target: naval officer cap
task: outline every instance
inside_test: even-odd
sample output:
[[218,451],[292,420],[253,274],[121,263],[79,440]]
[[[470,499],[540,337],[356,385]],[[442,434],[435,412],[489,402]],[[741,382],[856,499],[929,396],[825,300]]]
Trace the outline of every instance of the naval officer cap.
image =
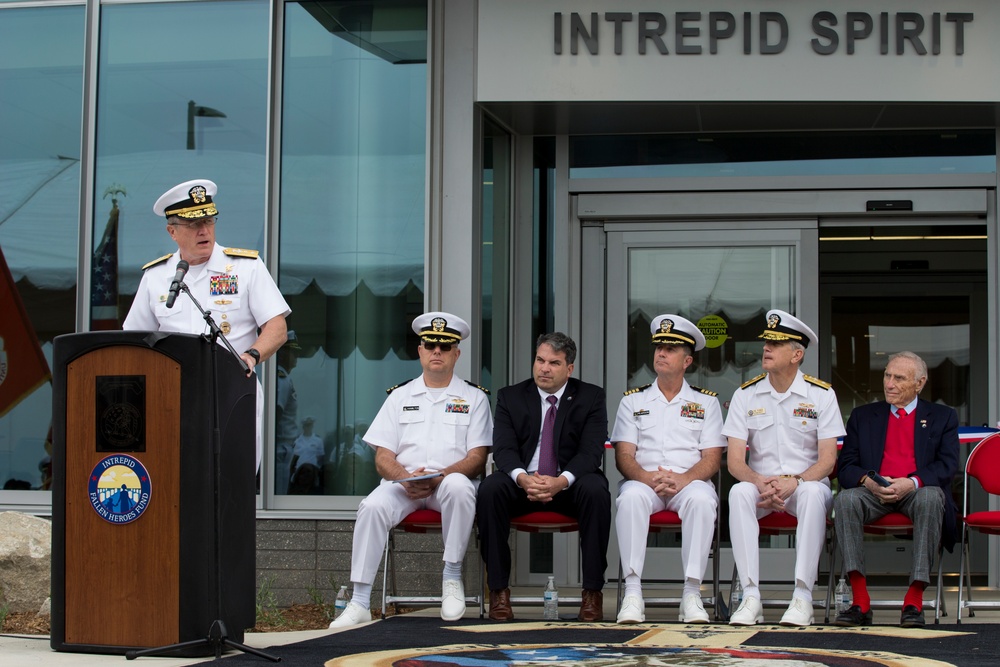
[[705,345],[706,341],[703,334],[696,325],[687,319],[675,314],[663,314],[653,319],[650,326],[653,345],[672,344],[687,344],[695,351],[701,350]]
[[422,341],[437,343],[458,343],[468,337],[471,331],[469,326],[462,318],[446,312],[432,311],[421,315],[413,320],[412,328]]
[[812,329],[798,318],[782,310],[772,309],[766,314],[766,329],[758,338],[774,341],[795,341],[806,347],[811,343],[816,344],[819,339]]
[[215,183],[206,179],[195,179],[177,185],[161,195],[154,205],[153,210],[156,215],[168,217],[177,216],[187,219],[197,219],[218,215],[213,199],[217,192],[217,187]]

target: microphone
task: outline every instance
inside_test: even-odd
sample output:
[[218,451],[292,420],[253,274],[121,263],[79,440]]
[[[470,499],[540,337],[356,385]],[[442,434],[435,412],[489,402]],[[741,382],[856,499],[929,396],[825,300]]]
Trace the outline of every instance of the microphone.
[[188,261],[182,260],[177,263],[176,272],[173,281],[169,289],[169,294],[166,303],[166,308],[172,308],[179,292],[182,280],[189,269]]

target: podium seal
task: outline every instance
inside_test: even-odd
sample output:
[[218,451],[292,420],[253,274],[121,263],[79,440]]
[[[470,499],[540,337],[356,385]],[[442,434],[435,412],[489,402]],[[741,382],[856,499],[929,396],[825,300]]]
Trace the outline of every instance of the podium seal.
[[141,516],[148,508],[151,495],[151,485],[148,472],[139,460],[126,454],[116,454],[106,457],[97,463],[90,476],[88,487],[89,498],[92,506],[99,516],[110,523],[122,525],[133,522]]

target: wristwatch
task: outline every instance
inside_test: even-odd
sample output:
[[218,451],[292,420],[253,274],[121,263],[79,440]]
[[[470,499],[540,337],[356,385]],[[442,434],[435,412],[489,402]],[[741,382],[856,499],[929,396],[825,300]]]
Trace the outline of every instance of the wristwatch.
[[253,358],[255,362],[255,366],[260,364],[260,354],[258,350],[254,348],[249,348],[244,352]]

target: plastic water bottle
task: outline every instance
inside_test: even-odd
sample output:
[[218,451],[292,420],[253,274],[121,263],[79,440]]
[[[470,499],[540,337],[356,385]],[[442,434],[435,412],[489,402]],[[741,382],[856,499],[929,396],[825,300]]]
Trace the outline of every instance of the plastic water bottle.
[[851,600],[850,591],[843,576],[841,576],[835,590],[835,602],[836,610],[838,614],[845,612],[849,609]]
[[558,600],[559,594],[554,580],[554,576],[549,576],[543,593],[544,605],[543,619],[548,620],[559,620],[558,609]]
[[740,581],[738,579],[731,588],[730,599],[730,613],[736,612],[742,602],[743,596],[743,589]]
[[334,605],[335,609],[335,618],[339,618],[346,608],[348,604],[348,594],[346,585],[342,585],[336,596]]

